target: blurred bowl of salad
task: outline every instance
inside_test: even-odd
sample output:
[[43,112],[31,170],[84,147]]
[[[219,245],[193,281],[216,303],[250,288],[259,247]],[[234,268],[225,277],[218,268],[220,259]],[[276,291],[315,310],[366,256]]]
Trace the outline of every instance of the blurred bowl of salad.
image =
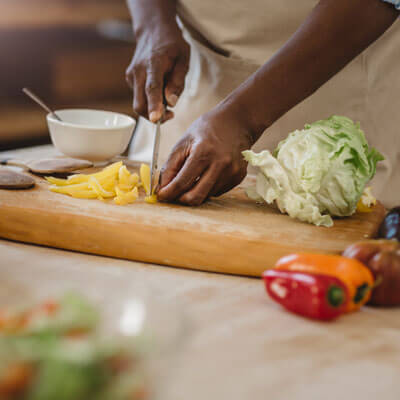
[[0,399],[5,400],[146,400],[158,399],[164,388],[165,382],[177,359],[178,351],[186,335],[185,319],[180,309],[166,302],[157,302],[142,296],[108,300],[104,298],[94,298],[74,292],[68,292],[60,297],[52,298],[31,299],[26,306],[19,304],[0,304]]

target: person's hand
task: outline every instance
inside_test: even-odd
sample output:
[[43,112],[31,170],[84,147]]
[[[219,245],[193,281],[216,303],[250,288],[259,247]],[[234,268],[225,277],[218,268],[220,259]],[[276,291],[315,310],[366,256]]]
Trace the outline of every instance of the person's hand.
[[242,156],[242,151],[250,148],[253,143],[252,137],[240,122],[236,115],[222,111],[217,108],[197,119],[189,128],[185,135],[174,148],[166,164],[162,169],[158,191],[158,198],[162,201],[177,201],[183,204],[194,206],[199,205],[211,196],[218,196],[228,191],[240,183],[246,175],[247,165]]
[[[183,38],[182,33],[178,27],[163,26],[152,29],[147,29],[136,35],[136,46],[133,58],[126,72],[126,79],[133,92],[133,109],[137,114],[146,118],[153,122],[160,120],[163,114],[165,104],[174,107],[184,87],[185,77],[188,70],[190,54],[190,47]],[[164,121],[173,117],[172,111],[167,111],[164,117]]]

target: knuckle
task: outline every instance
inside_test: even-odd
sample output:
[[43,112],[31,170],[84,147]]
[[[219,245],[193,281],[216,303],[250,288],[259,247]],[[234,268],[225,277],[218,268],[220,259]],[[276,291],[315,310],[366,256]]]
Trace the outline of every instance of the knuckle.
[[181,191],[184,189],[184,182],[183,184],[182,180],[178,180],[180,181],[176,181],[174,185],[174,191],[180,192]]
[[140,69],[138,65],[136,64],[131,64],[126,71],[126,74],[134,76],[138,74]]
[[200,195],[192,194],[186,194],[182,200],[183,203],[192,206],[198,206],[202,204],[203,200],[203,199]]
[[229,155],[225,155],[220,157],[219,157],[217,161],[217,165],[222,168],[224,168],[232,164],[232,159]]
[[246,174],[246,170],[242,168],[242,166],[236,163],[233,163],[231,167],[231,172],[234,177],[242,177],[243,173]]
[[143,103],[135,99],[133,106],[134,111],[140,115],[143,116],[146,114],[146,108]]
[[165,63],[165,59],[164,61],[165,56],[163,55],[157,54],[153,54],[149,59],[147,65],[147,69],[148,73],[153,74],[160,70],[162,65]]
[[146,86],[145,87],[147,92],[153,93],[157,91],[161,88],[161,85],[158,79],[150,79],[146,84]]

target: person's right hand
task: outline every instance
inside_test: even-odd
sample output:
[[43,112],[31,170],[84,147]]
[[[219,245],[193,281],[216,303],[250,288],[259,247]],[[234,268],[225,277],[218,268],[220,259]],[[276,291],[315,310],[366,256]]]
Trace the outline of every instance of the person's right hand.
[[[189,45],[183,38],[181,30],[176,26],[158,26],[154,29],[150,28],[136,34],[136,45],[133,58],[126,72],[126,79],[133,92],[133,109],[137,114],[146,118],[153,122],[159,121],[163,114],[165,104],[171,107],[175,106],[184,88],[185,77],[189,67],[190,49]],[[164,117],[164,122],[174,116],[171,111],[167,111]]]

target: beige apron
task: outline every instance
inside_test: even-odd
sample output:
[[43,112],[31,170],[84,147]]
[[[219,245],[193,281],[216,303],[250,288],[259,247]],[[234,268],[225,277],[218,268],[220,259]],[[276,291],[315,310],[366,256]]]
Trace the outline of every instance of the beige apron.
[[[164,162],[173,146],[193,121],[218,103],[274,54],[296,30],[317,3],[317,0],[303,0],[297,3],[290,0],[250,0],[245,3],[241,0],[179,0],[178,13],[183,25],[185,36],[191,46],[190,68],[186,78],[185,89],[175,109],[175,118],[163,125],[160,155],[160,162]],[[400,23],[397,22],[374,44],[309,98],[294,108],[268,129],[254,146],[255,151],[267,148],[272,149],[293,130],[300,128],[306,123],[325,118],[333,114],[342,114],[360,122],[370,144],[380,150],[387,159],[379,165],[376,177],[372,184],[374,193],[388,207],[400,204],[400,115],[398,103],[400,88]],[[154,131],[154,126],[141,118],[129,156],[140,161],[149,161]]]

